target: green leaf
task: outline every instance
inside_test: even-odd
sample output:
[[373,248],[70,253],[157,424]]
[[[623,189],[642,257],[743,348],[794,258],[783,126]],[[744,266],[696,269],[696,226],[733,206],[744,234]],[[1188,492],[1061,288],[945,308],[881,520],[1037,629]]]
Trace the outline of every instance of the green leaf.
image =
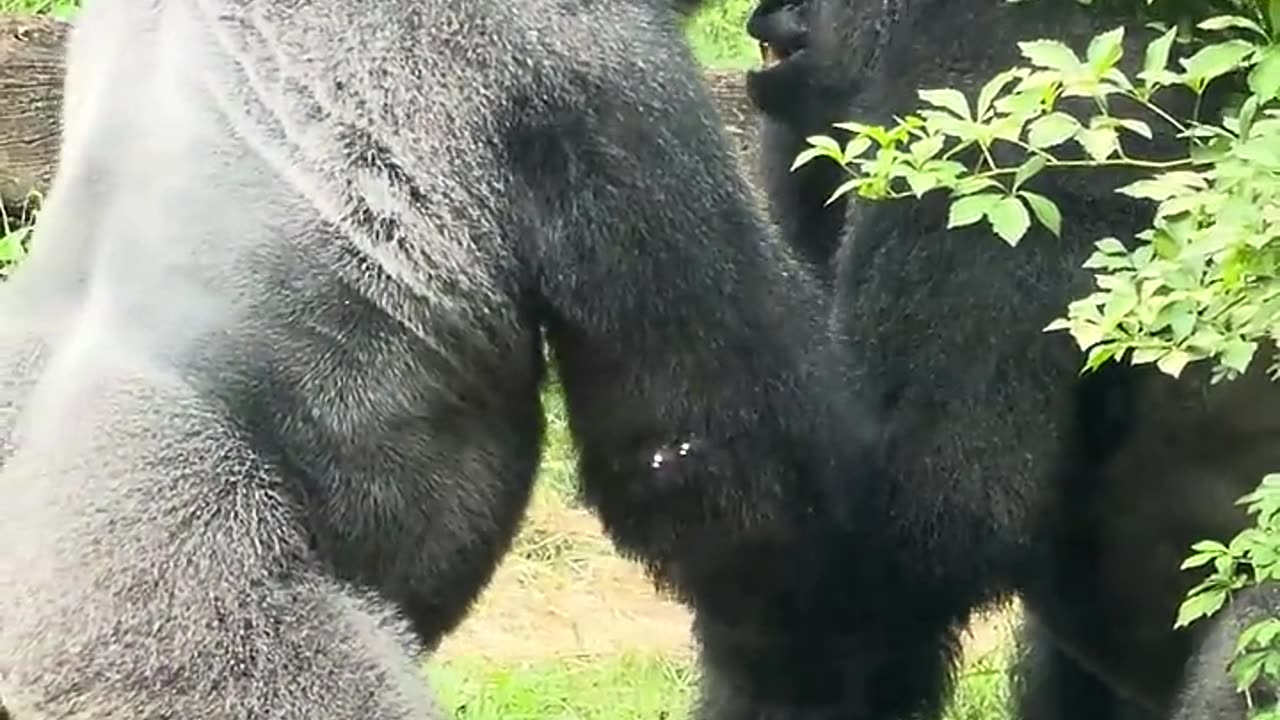
[[1187,339],[1194,331],[1197,318],[1194,306],[1189,303],[1174,303],[1169,306],[1169,326],[1175,342],[1181,342]]
[[1044,88],[1033,88],[1018,91],[999,99],[995,104],[996,109],[1001,112],[1014,115],[1022,115],[1039,114],[1049,96]]
[[1183,62],[1189,79],[1200,84],[1201,88],[1210,80],[1240,68],[1244,59],[1254,52],[1254,45],[1240,40],[1232,40],[1205,46]]
[[1236,653],[1242,655],[1249,647],[1266,648],[1271,646],[1280,631],[1280,622],[1275,618],[1269,618],[1252,625],[1241,632],[1237,640]]
[[1235,339],[1228,342],[1220,353],[1220,363],[1242,374],[1246,371],[1257,349],[1257,343],[1239,339]]
[[1206,19],[1200,22],[1197,27],[1202,30],[1217,31],[1234,28],[1250,30],[1260,35],[1264,39],[1268,38],[1266,32],[1254,21],[1245,17],[1234,15],[1221,15]]
[[976,116],[980,119],[984,119],[999,93],[1018,77],[1017,72],[1011,69],[999,73],[984,85],[980,91],[976,108]]
[[856,135],[866,133],[870,131],[872,127],[863,123],[851,121],[834,123],[833,127],[849,132]]
[[1128,255],[1128,250],[1120,241],[1113,237],[1106,237],[1096,242],[1095,245],[1101,253],[1112,255]]
[[1097,126],[1082,130],[1075,138],[1095,162],[1105,161],[1119,149],[1119,140],[1118,135],[1114,128],[1103,126]]
[[1113,66],[1123,55],[1124,26],[1121,26],[1094,37],[1089,44],[1086,53],[1087,60],[1092,69],[1099,74]]
[[1053,201],[1042,195],[1027,191],[1023,191],[1019,194],[1027,201],[1036,219],[1056,237],[1061,237],[1061,231],[1062,217],[1059,209]]
[[1237,692],[1242,692],[1254,684],[1262,672],[1266,657],[1266,653],[1260,652],[1247,652],[1232,659],[1229,664],[1230,673],[1237,681]]
[[814,135],[806,138],[806,142],[815,148],[825,149],[833,153],[840,153],[841,148],[838,142],[829,136],[821,135]]
[[1257,96],[1260,102],[1265,103],[1275,98],[1280,91],[1280,46],[1273,45],[1266,48],[1259,63],[1253,67],[1248,76],[1248,84],[1251,91]]
[[801,152],[797,155],[790,168],[792,172],[814,160],[819,157],[833,157],[828,149],[811,147]]
[[972,119],[966,99],[962,93],[954,89],[945,88],[943,89],[936,89],[920,90],[918,94],[923,101],[931,105],[945,109],[960,118],[968,120]]
[[[1077,326],[1072,329],[1073,336],[1081,348],[1090,348],[1082,372],[1091,372],[1096,370],[1106,362],[1116,357],[1119,350],[1115,343],[1099,344],[1094,344],[1100,342],[1100,334],[1097,327],[1086,327]],[[1098,339],[1093,338],[1094,334],[1099,335]]]
[[1054,147],[1073,138],[1083,129],[1080,123],[1074,117],[1062,112],[1054,112],[1037,119],[1029,125],[1028,132],[1028,142],[1032,147],[1041,149]]
[[1190,546],[1192,550],[1196,552],[1218,554],[1225,554],[1230,551],[1222,542],[1213,540],[1202,540],[1194,543]]
[[1030,226],[1030,218],[1026,208],[1017,196],[1006,196],[993,205],[986,214],[996,234],[1011,246],[1016,246],[1025,235]]
[[1163,356],[1156,364],[1159,370],[1175,378],[1179,377],[1186,365],[1193,359],[1191,355],[1181,350],[1173,349]]
[[1190,597],[1181,604],[1174,625],[1175,629],[1187,626],[1192,622],[1202,617],[1207,617],[1217,612],[1223,605],[1227,598],[1227,593],[1220,589],[1212,589]]
[[858,189],[868,179],[864,178],[853,178],[846,181],[836,188],[831,195],[825,202],[824,205],[829,205],[845,195]]
[[968,168],[962,164],[954,161],[933,159],[925,162],[921,165],[921,170],[929,172],[947,184],[955,184],[962,174],[968,172]]
[[872,145],[872,141],[864,136],[857,136],[850,140],[846,145],[843,151],[843,158],[846,163],[864,154]]
[[1134,84],[1123,71],[1116,67],[1112,67],[1102,74],[1102,92],[1109,94],[1117,93],[1126,94],[1132,94],[1137,90]]
[[1069,330],[1071,327],[1071,323],[1069,319],[1065,318],[1057,318],[1043,328],[1043,332],[1051,332],[1065,330]]
[[1131,364],[1136,365],[1149,364],[1157,361],[1164,357],[1167,352],[1167,348],[1163,347],[1145,347],[1134,349],[1130,359]]
[[957,195],[971,195],[988,188],[997,188],[1003,190],[1002,185],[990,177],[971,176],[958,181],[954,189]]
[[1036,175],[1046,167],[1047,162],[1043,156],[1037,155],[1033,155],[1016,170],[1013,182],[1013,189],[1016,190],[1028,180]]
[[1130,131],[1147,139],[1152,139],[1153,135],[1151,128],[1147,123],[1141,120],[1135,119],[1117,118],[1116,123],[1120,126]]
[[939,185],[939,181],[937,177],[933,175],[916,171],[909,171],[903,174],[913,194],[918,198]]
[[1149,179],[1139,180],[1118,189],[1117,192],[1137,199],[1149,199],[1162,202],[1170,198],[1180,196],[1198,189],[1186,184],[1177,182],[1166,175]]
[[1177,27],[1171,27],[1168,31],[1147,46],[1144,57],[1143,75],[1151,75],[1162,72],[1167,68],[1172,46],[1176,37]]
[[917,141],[910,146],[910,153],[913,159],[918,163],[923,163],[927,160],[934,158],[943,148],[945,143],[945,137],[941,135],[929,135]]
[[1257,113],[1260,107],[1260,97],[1256,93],[1247,97],[1241,107],[1236,119],[1239,126],[1239,135],[1242,140],[1249,138]]
[[977,222],[982,219],[993,206],[1002,199],[1002,196],[994,193],[981,193],[960,198],[952,203],[949,210],[947,228],[954,228],[966,226]]
[[1059,71],[1065,73],[1080,70],[1081,63],[1073,51],[1061,41],[1041,39],[1032,41],[1018,42],[1021,53],[1034,65]]
[[1219,556],[1212,553],[1199,553],[1186,558],[1180,566],[1181,570],[1193,569],[1207,565]]

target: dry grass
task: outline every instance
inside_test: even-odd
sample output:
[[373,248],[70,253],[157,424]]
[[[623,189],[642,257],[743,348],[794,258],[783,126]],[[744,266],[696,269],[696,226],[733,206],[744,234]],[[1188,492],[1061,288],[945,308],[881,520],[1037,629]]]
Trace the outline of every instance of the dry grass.
[[[686,609],[659,594],[637,564],[618,555],[602,532],[598,520],[574,501],[573,454],[568,441],[562,405],[553,393],[548,393],[549,443],[535,498],[515,545],[468,618],[442,645],[436,657],[520,661],[539,659],[615,657],[627,653],[661,654],[672,658],[691,655],[690,618]],[[965,654],[974,658],[998,649],[1007,642],[1017,609],[1009,609],[984,617],[970,628]]]
[[[546,394],[549,420],[548,446],[534,500],[513,548],[468,618],[438,649],[429,672],[450,712],[461,720],[652,720],[688,717],[695,679],[689,615],[683,607],[659,595],[636,563],[621,558],[603,535],[598,520],[574,501],[574,457],[568,442],[563,408],[556,392]],[[967,639],[965,668],[945,720],[1007,720],[1003,658],[1016,608],[995,613],[974,624]]]
[[509,661],[572,657],[605,657],[636,651],[676,656],[690,652],[689,615],[680,605],[659,596],[638,565],[615,554],[593,515],[564,501],[556,492],[540,490],[514,548],[464,624],[444,642],[437,655],[447,658],[462,657]]

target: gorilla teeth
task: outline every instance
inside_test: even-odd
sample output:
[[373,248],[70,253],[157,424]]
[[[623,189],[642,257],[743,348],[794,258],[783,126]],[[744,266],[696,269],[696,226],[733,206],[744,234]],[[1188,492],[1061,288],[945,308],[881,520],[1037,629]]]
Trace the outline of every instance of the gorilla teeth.
[[759,47],[762,65],[767,68],[777,64],[781,62],[787,58],[787,54],[778,48],[768,43],[761,41]]

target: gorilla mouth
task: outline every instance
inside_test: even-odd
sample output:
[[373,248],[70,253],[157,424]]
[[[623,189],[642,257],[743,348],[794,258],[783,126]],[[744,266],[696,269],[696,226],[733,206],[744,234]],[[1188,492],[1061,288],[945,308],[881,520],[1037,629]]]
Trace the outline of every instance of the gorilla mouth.
[[808,18],[810,0],[761,0],[746,24],[746,34],[757,42],[762,66],[758,72],[766,72],[794,58],[805,50],[809,33]]
[[781,45],[760,41],[759,46],[761,65],[759,72],[768,72],[804,53],[804,46],[786,47]]
[[794,53],[794,51],[762,41],[759,41],[759,48],[762,66],[766,69],[770,68],[790,58]]

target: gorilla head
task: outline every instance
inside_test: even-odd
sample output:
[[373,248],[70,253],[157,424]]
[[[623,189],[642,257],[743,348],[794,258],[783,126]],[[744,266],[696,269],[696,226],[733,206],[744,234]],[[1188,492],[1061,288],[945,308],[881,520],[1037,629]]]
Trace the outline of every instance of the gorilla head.
[[862,83],[878,61],[890,28],[898,16],[901,0],[880,0],[876,2],[824,2],[820,0],[764,0],[754,10],[747,23],[747,33],[760,44],[762,68],[748,72],[747,87],[749,97],[764,114],[802,132],[817,132],[827,125],[846,118],[833,110],[846,106],[856,95]]

